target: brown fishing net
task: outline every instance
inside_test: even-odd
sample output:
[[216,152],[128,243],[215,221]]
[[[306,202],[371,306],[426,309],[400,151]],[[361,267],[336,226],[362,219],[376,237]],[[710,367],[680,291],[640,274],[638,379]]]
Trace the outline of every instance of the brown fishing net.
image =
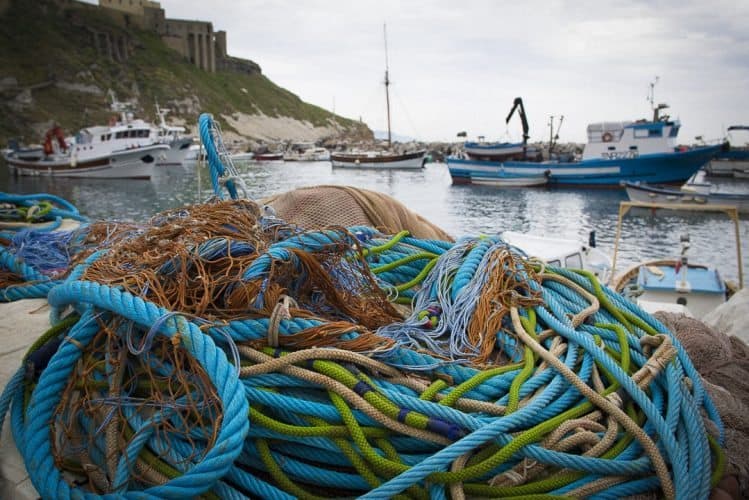
[[323,185],[301,188],[264,199],[261,203],[269,205],[275,210],[278,216],[288,222],[310,229],[332,225],[347,226],[364,225],[374,227],[386,234],[394,234],[404,229],[409,231],[416,238],[453,241],[452,237],[444,231],[421,216],[413,212],[393,198],[385,194],[350,186]]
[[[120,488],[137,484],[147,486],[162,484],[201,461],[206,451],[212,447],[220,427],[222,412],[221,402],[203,367],[177,343],[162,336],[150,338],[127,321],[117,320],[109,322],[99,319],[99,331],[85,349],[70,378],[55,413],[57,439],[53,441],[53,455],[58,468],[81,477],[94,493],[116,492]],[[160,444],[144,448],[133,444],[137,441]]]
[[[108,253],[94,262],[85,272],[82,279],[120,287],[124,290],[153,302],[167,309],[213,321],[244,317],[271,317],[284,296],[291,296],[293,302],[286,313],[287,317],[320,318],[336,322],[335,326],[315,327],[282,339],[283,345],[303,347],[311,343],[318,345],[337,345],[345,333],[358,332],[358,340],[344,342],[347,349],[360,350],[391,343],[372,334],[371,330],[400,318],[376,283],[365,261],[356,249],[356,238],[342,228],[329,228],[326,233],[302,232],[295,227],[284,224],[261,225],[259,206],[249,200],[236,200],[184,207],[159,214],[137,232],[113,245]],[[289,246],[289,259],[272,259],[267,275],[250,279],[243,276],[254,261],[279,239],[281,231],[285,237],[291,232],[317,242],[315,251]]]

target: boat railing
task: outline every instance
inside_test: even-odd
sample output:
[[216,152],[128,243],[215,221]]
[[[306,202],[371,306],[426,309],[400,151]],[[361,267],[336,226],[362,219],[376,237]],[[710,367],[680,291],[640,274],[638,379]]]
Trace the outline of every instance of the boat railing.
[[699,205],[679,203],[665,204],[648,202],[626,201],[621,201],[619,205],[619,210],[613,254],[611,266],[611,275],[612,284],[616,274],[616,268],[619,245],[621,237],[623,217],[634,208],[642,208],[654,213],[659,210],[698,212],[708,212],[725,213],[734,223],[739,285],[740,289],[744,287],[743,274],[743,265],[740,238],[740,228],[738,210],[737,206],[725,205]]

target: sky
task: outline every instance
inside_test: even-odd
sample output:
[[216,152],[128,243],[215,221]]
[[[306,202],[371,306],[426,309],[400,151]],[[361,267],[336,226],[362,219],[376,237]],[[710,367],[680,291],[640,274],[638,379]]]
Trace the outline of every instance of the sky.
[[383,24],[386,28],[393,132],[427,141],[456,141],[458,131],[466,131],[469,139],[482,135],[488,140],[521,140],[522,127],[517,115],[504,124],[515,97],[522,97],[529,122],[531,141],[548,141],[550,116],[554,116],[555,131],[563,114],[559,142],[586,142],[586,124],[601,121],[629,121],[653,116],[648,98],[653,81],[655,102],[671,106],[666,112],[683,123],[678,142],[690,145],[698,135],[712,142],[722,138],[728,125],[749,124],[749,0],[615,0],[525,0],[521,1],[489,0],[160,0],[168,18],[211,20],[215,31],[226,30],[229,55],[255,60],[269,79],[309,102],[351,119],[362,119],[373,131],[386,129],[384,80],[385,54]]

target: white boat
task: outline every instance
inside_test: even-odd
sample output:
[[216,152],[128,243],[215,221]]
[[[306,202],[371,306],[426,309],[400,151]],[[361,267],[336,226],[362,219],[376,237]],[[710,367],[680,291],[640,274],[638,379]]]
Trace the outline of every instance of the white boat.
[[387,54],[387,42],[386,31],[384,31],[385,37],[385,81],[388,135],[387,144],[387,150],[382,151],[349,152],[333,153],[329,156],[333,167],[348,168],[403,169],[418,169],[423,168],[426,161],[426,149],[409,152],[396,152],[392,150],[390,119],[389,86],[390,82]]
[[471,184],[492,186],[497,187],[526,187],[547,185],[549,177],[546,173],[522,176],[520,175],[503,175],[500,173],[496,175],[491,175],[471,174]]
[[64,177],[110,178],[132,178],[149,179],[154,173],[157,159],[165,154],[170,149],[168,145],[144,140],[144,134],[150,134],[150,127],[135,125],[129,126],[117,125],[113,127],[94,126],[81,130],[76,136],[74,144],[67,144],[59,127],[54,127],[47,134],[43,150],[33,154],[23,150],[13,151],[4,156],[10,171],[18,175],[42,175]]
[[166,152],[164,156],[157,161],[157,165],[162,165],[166,166],[173,165],[181,165],[188,157],[193,141],[192,137],[186,136],[186,129],[181,126],[170,125],[166,123],[165,117],[169,110],[164,108],[160,108],[157,102],[156,107],[157,114],[159,118],[159,123],[156,128],[155,142],[167,144],[170,148]]
[[726,150],[722,151],[712,159],[706,169],[709,175],[714,176],[732,176],[736,177],[735,170],[745,171],[749,169],[749,126],[745,125],[734,125],[727,128],[726,138],[729,146]]
[[588,244],[584,244],[578,240],[543,236],[511,231],[504,231],[499,235],[503,240],[511,245],[520,249],[527,255],[538,259],[550,265],[566,268],[581,269],[592,272],[600,282],[605,283],[609,280],[612,266],[610,258],[602,251],[595,246],[595,232],[590,232]]
[[235,152],[230,155],[232,160],[237,161],[250,161],[256,158],[253,152]]
[[[636,264],[621,274],[612,279],[611,288],[620,293],[649,313],[660,311],[677,312],[701,318],[726,301],[731,293],[735,290],[735,286],[728,286],[717,269],[708,265],[698,265],[689,262],[686,254],[690,244],[688,235],[682,235],[681,240],[681,251],[678,257],[647,261]],[[743,273],[738,212],[735,207],[715,205],[707,206],[699,206],[688,204],[667,204],[636,202],[620,202],[619,214],[612,265],[612,274],[616,274],[616,260],[621,234],[622,218],[633,208],[643,209],[648,213],[655,214],[658,210],[710,212],[724,212],[733,220],[735,227],[739,288],[743,288]]]
[[739,213],[749,213],[749,194],[735,193],[729,193],[710,190],[692,188],[689,184],[684,185],[681,189],[677,189],[640,183],[623,182],[623,185],[630,200],[635,201],[665,204],[716,205],[735,206]]
[[330,151],[323,147],[316,146],[312,143],[303,142],[301,143],[295,143],[290,146],[284,154],[284,161],[330,161]]

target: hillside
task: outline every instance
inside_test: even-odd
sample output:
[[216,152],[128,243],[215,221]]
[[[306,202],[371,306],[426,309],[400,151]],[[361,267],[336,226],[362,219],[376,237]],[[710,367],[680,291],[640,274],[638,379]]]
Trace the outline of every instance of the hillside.
[[[278,140],[359,139],[372,137],[372,133],[364,124],[335,115],[319,107],[303,102],[298,96],[276,85],[258,71],[252,74],[223,71],[210,73],[198,69],[165,45],[157,35],[130,27],[122,28],[99,9],[94,7],[63,9],[54,1],[0,0],[0,116],[0,145],[13,136],[36,142],[53,120],[71,133],[84,126],[106,123],[112,115],[108,105],[107,90],[112,89],[121,101],[133,101],[138,117],[155,120],[155,103],[172,110],[168,119],[186,125],[192,134],[196,134],[197,117],[202,112],[210,112],[216,117],[228,137],[271,141]],[[98,35],[122,42],[121,57],[102,54],[95,44]]]

